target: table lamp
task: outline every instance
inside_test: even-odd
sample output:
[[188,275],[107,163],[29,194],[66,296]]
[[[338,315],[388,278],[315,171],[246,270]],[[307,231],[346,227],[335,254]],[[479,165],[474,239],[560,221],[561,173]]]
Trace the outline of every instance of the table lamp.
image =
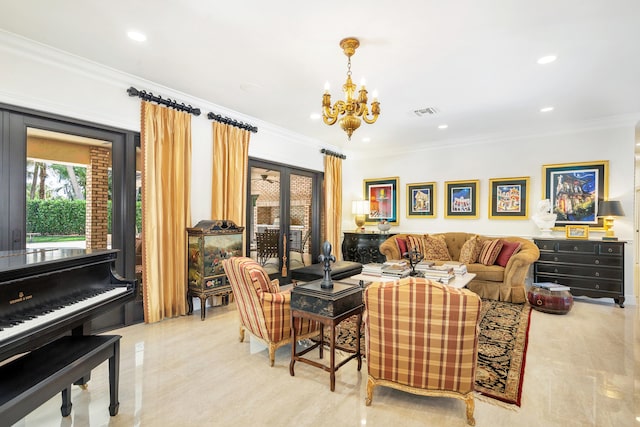
[[613,225],[615,216],[624,216],[624,212],[620,201],[607,200],[609,201],[600,201],[598,208],[598,217],[604,217],[604,222],[605,236],[603,236],[602,240],[619,240],[615,235],[614,237]]
[[352,202],[352,212],[355,216],[355,222],[357,227],[355,231],[358,232],[363,232],[365,223],[366,217],[370,212],[369,207],[369,200],[358,200]]

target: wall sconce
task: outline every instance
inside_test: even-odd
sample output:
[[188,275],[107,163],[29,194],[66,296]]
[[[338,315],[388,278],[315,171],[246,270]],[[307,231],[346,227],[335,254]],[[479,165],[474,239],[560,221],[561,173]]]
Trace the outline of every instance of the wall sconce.
[[352,202],[352,212],[355,216],[355,222],[357,227],[355,232],[363,232],[365,223],[366,217],[370,212],[369,205],[369,200],[358,200]]
[[598,217],[604,217],[604,221],[605,235],[601,240],[619,240],[614,234],[613,227],[614,217],[619,216],[624,216],[624,212],[620,201],[608,200],[610,201],[600,201],[598,208]]

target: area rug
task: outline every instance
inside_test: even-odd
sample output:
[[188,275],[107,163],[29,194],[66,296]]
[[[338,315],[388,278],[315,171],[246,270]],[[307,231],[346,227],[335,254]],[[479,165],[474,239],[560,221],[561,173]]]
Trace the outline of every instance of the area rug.
[[[520,406],[528,340],[528,335],[531,311],[530,304],[517,304],[482,299],[478,359],[475,388],[479,398],[484,401],[501,404],[503,406],[513,408]],[[336,344],[355,351],[356,343],[356,318],[355,316],[340,323],[337,328]],[[364,356],[364,335],[361,333],[361,348]],[[326,329],[325,334],[328,338]]]

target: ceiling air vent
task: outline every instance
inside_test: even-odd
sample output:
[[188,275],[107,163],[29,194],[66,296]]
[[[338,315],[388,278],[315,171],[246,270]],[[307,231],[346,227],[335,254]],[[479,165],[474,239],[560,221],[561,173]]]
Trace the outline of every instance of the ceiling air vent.
[[428,108],[425,108],[414,110],[414,113],[419,116],[421,117],[425,115],[432,115],[437,113],[439,111],[435,108],[431,107],[426,107]]

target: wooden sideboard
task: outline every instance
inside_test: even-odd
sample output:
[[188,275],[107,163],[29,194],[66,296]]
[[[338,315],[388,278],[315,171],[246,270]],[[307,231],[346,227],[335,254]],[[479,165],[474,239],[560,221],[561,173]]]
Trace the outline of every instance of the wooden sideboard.
[[387,260],[385,256],[379,252],[379,246],[388,238],[395,234],[388,234],[368,232],[359,233],[353,232],[344,232],[344,237],[342,245],[342,252],[344,261],[354,261],[362,264],[373,263],[381,263]]
[[534,265],[534,282],[551,282],[569,286],[574,296],[605,297],[613,298],[616,304],[623,308],[625,298],[624,293],[624,241],[553,239],[533,238],[540,251],[540,258]]

